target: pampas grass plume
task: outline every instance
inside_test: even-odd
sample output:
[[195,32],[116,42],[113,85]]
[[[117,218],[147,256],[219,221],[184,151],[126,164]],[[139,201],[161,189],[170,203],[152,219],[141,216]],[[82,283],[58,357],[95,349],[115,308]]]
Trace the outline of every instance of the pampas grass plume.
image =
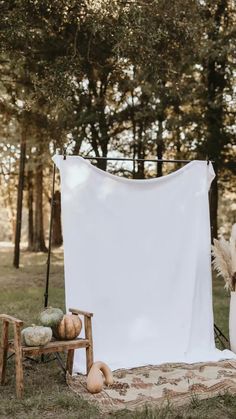
[[216,271],[218,276],[222,276],[225,281],[225,288],[232,291],[235,291],[236,277],[236,224],[234,224],[232,228],[231,235],[229,242],[228,242],[223,238],[219,239],[221,240],[214,239],[212,248],[213,262],[213,266]]

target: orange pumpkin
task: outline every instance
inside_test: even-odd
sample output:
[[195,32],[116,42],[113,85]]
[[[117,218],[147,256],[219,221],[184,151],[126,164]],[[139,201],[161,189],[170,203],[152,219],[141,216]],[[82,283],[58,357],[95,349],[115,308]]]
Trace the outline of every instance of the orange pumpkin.
[[59,324],[54,327],[53,328],[53,334],[55,338],[62,340],[72,340],[76,338],[80,333],[82,328],[82,322],[78,315],[68,314],[66,316],[65,314]]

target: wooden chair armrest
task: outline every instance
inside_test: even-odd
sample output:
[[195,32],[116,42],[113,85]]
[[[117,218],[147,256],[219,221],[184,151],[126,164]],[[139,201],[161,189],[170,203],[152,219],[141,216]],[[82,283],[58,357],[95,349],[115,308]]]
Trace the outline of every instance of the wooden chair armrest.
[[86,317],[90,317],[89,318],[93,317],[93,313],[88,312],[80,310],[79,309],[69,308],[69,311],[73,314],[82,315]]
[[9,323],[16,324],[20,326],[23,326],[23,321],[9,315],[4,314],[0,314],[0,320],[5,321]]

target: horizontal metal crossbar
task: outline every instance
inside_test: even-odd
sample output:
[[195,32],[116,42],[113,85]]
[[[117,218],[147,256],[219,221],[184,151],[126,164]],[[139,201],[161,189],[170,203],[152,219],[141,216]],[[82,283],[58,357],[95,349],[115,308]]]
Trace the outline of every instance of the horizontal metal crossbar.
[[[176,159],[152,159],[134,158],[114,157],[93,156],[92,156],[79,156],[86,160],[93,160],[118,161],[122,161],[139,162],[143,162],[162,163],[189,163],[194,160]],[[63,157],[66,159],[67,155],[64,151]],[[208,160],[206,160],[208,164],[209,162],[210,161],[213,163],[214,163],[214,161]]]
[[192,161],[190,160],[181,160],[169,159],[171,160],[165,159],[149,159],[135,158],[137,159],[129,158],[124,158],[106,157],[89,157],[85,156],[87,157],[83,157],[84,159],[95,160],[99,160],[118,161],[127,161],[136,162],[134,161],[141,162],[145,162],[164,163],[188,163]]

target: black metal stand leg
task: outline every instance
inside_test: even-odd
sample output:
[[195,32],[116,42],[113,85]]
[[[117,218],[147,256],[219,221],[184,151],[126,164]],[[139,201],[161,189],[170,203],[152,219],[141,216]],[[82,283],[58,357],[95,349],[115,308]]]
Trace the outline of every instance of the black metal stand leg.
[[51,205],[50,222],[49,231],[49,235],[48,254],[47,262],[46,281],[45,289],[44,298],[45,296],[44,303],[44,307],[47,307],[48,305],[48,298],[49,282],[50,270],[51,252],[52,232],[53,219],[54,205],[55,182],[55,179],[56,167],[54,163],[53,168],[53,175],[52,188]]
[[55,353],[56,357],[55,359],[56,359],[59,365],[60,366],[64,373],[66,373],[66,369],[64,365],[61,357],[59,353],[57,352]]
[[217,340],[218,338],[218,340],[224,349],[228,347],[229,345],[229,340],[222,332],[216,324],[214,324],[214,328],[215,340]]

